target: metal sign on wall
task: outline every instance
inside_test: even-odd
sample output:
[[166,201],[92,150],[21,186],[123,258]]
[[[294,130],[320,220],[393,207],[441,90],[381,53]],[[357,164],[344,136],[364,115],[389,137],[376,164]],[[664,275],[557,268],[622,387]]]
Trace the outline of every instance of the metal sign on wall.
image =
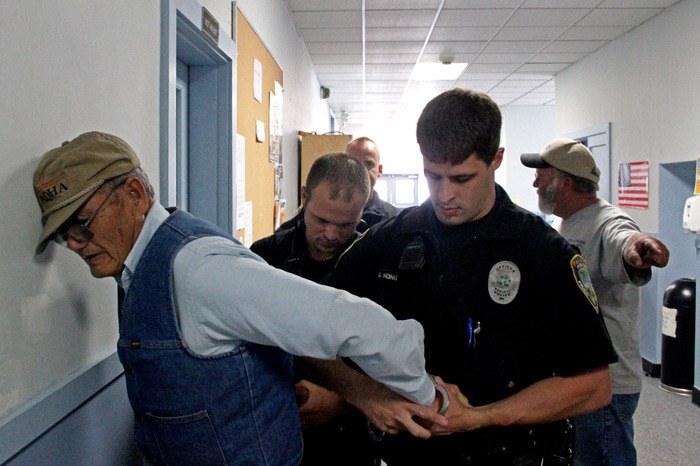
[[219,24],[210,12],[206,8],[202,7],[202,31],[210,38],[216,43],[218,44],[219,32]]

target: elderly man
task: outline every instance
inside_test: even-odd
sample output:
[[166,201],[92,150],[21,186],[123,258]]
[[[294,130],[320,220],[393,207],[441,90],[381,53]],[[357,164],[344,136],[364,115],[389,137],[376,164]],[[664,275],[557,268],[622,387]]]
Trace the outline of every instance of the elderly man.
[[371,194],[364,208],[362,218],[363,222],[359,225],[358,230],[362,232],[368,228],[384,220],[397,215],[397,209],[391,204],[381,199],[374,188],[378,178],[382,175],[383,167],[380,161],[380,155],[378,147],[374,141],[367,137],[359,137],[349,142],[346,147],[346,152],[359,162],[365,166],[370,178]]
[[574,418],[576,437],[576,465],[635,465],[637,461],[633,438],[633,415],[636,409],[642,386],[642,368],[639,339],[639,287],[650,281],[652,266],[665,267],[669,258],[669,251],[663,243],[649,235],[640,232],[636,223],[620,209],[597,197],[600,172],[591,153],[585,145],[576,140],[560,138],[554,140],[539,154],[523,154],[520,159],[524,165],[536,169],[534,185],[537,189],[540,210],[546,214],[553,214],[562,218],[557,229],[569,242],[578,247],[586,260],[592,284],[619,360],[610,366],[612,381],[612,400],[610,404],[593,412]]
[[[414,321],[396,321],[388,312],[373,303],[274,269],[218,228],[177,209],[166,209],[154,201],[154,192],[134,150],[118,137],[91,131],[45,154],[34,173],[34,187],[42,214],[43,227],[38,252],[52,239],[62,240],[85,261],[94,277],[114,277],[125,293],[120,315],[119,356],[125,371],[128,394],[135,416],[135,437],[148,462],[158,464],[295,464],[301,459],[301,438],[289,353],[331,359],[342,356],[351,358],[367,373],[420,406],[404,403],[401,409],[444,425],[445,419],[433,412],[441,401],[435,396],[435,385],[424,369],[421,326]],[[373,418],[383,429],[406,428],[419,435],[430,435],[405,414],[399,419]]]

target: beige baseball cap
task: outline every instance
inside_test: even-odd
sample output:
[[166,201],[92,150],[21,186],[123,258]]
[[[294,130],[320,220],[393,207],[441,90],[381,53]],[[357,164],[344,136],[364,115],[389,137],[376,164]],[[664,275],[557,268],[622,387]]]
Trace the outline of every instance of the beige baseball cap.
[[542,168],[553,167],[574,176],[590,180],[596,183],[596,191],[598,188],[598,184],[600,177],[600,171],[596,164],[592,154],[584,144],[577,140],[562,138],[557,138],[550,142],[542,152],[538,154],[522,154],[520,158],[523,165],[532,168]]
[[116,136],[99,132],[87,132],[44,154],[34,174],[33,183],[36,196],[42,212],[42,222],[43,228],[36,253],[40,254],[59,227],[71,217],[105,181],[131,171],[140,166],[140,162],[135,152],[126,142]]

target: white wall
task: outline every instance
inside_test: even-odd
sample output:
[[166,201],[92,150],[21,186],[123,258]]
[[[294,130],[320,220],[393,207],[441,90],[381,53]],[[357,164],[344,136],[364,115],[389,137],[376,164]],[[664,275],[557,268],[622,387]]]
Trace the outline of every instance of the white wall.
[[[616,178],[618,162],[650,160],[650,205],[648,210],[627,209],[628,213],[637,221],[643,231],[658,231],[659,188],[658,163],[694,160],[700,155],[700,51],[700,3],[696,0],[684,0],[651,20],[556,76],[557,135],[561,135],[609,121],[611,125],[612,178]],[[617,203],[617,192],[612,195],[613,203]]]
[[323,133],[329,131],[329,108],[327,102],[320,98],[320,84],[313,70],[309,56],[305,46],[293,22],[285,0],[238,0],[237,5],[283,71],[284,88],[283,117],[283,135],[282,154],[284,169],[283,195],[287,200],[287,212],[293,212],[299,204],[298,195],[297,176],[299,168],[298,159],[298,130]]
[[33,255],[40,232],[40,211],[33,193],[31,176],[42,153],[85,131],[100,130],[114,133],[126,139],[141,156],[145,167],[157,184],[159,140],[158,127],[160,36],[160,2],[137,0],[53,0],[0,1],[0,17],[4,18],[0,34],[0,218],[2,277],[0,287],[0,423],[28,399],[42,394],[65,382],[65,375],[81,371],[114,351],[117,335],[115,282],[110,279],[98,281],[91,277],[86,266],[78,256],[64,248],[52,244],[39,258]]
[[502,108],[503,126],[501,145],[505,148],[504,161],[497,173],[497,181],[503,184],[512,200],[517,204],[533,212],[538,212],[536,189],[532,185],[534,178],[534,169],[524,167],[520,161],[520,154],[525,153],[539,153],[555,136],[555,106],[509,106]]
[[[160,2],[156,0],[63,0],[49,1],[0,2],[0,15],[7,19],[0,30],[0,147],[0,214],[7,220],[0,224],[3,241],[0,258],[3,265],[0,298],[0,425],[32,400],[40,398],[65,382],[66,374],[77,374],[114,351],[117,334],[115,284],[111,279],[95,281],[79,258],[64,248],[51,245],[40,258],[33,254],[40,231],[40,212],[30,185],[33,171],[42,154],[85,131],[100,130],[116,134],[127,140],[137,151],[157,190],[159,162]],[[297,130],[324,132],[328,130],[328,105],[319,97],[319,84],[284,1],[240,1],[240,7],[284,71],[284,127],[285,193],[293,209],[297,202]],[[212,12],[225,30],[230,31],[231,3],[227,0],[205,0],[201,3]]]

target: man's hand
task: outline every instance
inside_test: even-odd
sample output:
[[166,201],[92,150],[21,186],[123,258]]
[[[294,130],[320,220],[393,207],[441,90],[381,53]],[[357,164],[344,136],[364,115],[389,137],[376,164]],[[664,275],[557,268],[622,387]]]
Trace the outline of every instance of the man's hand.
[[347,405],[343,398],[336,393],[306,380],[302,380],[295,385],[295,389],[301,422],[302,428],[306,428],[320,425],[325,423],[345,411]]
[[325,385],[341,395],[346,401],[359,409],[377,429],[394,435],[403,429],[418,437],[427,438],[431,437],[431,431],[415,422],[419,420],[425,427],[434,424],[447,425],[447,419],[437,413],[437,409],[412,403],[394,392],[384,385],[349,367],[340,359],[329,361],[308,358],[304,358],[312,375],[321,379]]
[[436,425],[447,425],[447,418],[438,414],[439,404],[434,402],[431,407],[422,406],[411,402],[398,395],[385,386],[362,374],[357,375],[367,378],[358,389],[346,394],[347,401],[360,409],[372,424],[378,429],[385,433],[396,434],[404,430],[419,438],[428,438],[432,435],[429,429]]
[[642,269],[647,269],[653,266],[660,267],[665,267],[668,262],[670,253],[664,244],[655,238],[642,233],[636,233],[629,240],[623,254],[623,258],[627,264],[635,268]]

